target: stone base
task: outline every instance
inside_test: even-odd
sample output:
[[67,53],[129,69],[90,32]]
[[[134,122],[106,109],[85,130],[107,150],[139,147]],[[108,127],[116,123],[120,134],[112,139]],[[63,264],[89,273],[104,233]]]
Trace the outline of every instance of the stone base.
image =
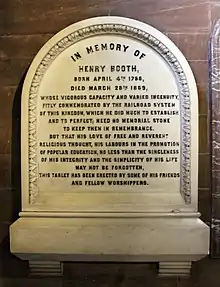
[[159,276],[162,277],[178,276],[183,277],[188,277],[190,276],[191,266],[191,262],[159,262]]
[[32,270],[42,270],[36,262],[43,261],[103,261],[146,262],[160,262],[159,275],[185,275],[189,273],[190,269],[190,262],[198,260],[209,253],[209,228],[199,219],[195,217],[189,218],[171,215],[166,217],[123,217],[107,217],[103,218],[99,217],[58,218],[52,217],[22,217],[15,222],[10,228],[10,240],[11,252],[23,260],[36,261],[32,266]]
[[30,275],[33,276],[59,276],[63,275],[63,263],[54,261],[29,261],[29,265]]

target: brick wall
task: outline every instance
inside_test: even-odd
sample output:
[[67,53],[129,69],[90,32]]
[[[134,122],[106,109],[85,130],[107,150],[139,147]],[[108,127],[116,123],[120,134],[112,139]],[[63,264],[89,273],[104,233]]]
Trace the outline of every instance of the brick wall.
[[22,82],[22,78],[29,65],[41,46],[58,31],[75,22],[89,17],[105,15],[123,16],[138,19],[151,25],[168,35],[185,55],[189,62],[195,75],[199,92],[199,121],[200,125],[199,168],[199,209],[204,220],[208,222],[210,211],[209,188],[209,147],[207,133],[208,117],[208,41],[213,24],[220,15],[220,5],[217,0],[211,2],[203,0],[97,0],[37,0],[0,0],[0,7],[0,241],[8,231],[8,226],[13,219],[15,212],[19,210],[19,195],[20,175],[18,151],[19,153],[19,105]]

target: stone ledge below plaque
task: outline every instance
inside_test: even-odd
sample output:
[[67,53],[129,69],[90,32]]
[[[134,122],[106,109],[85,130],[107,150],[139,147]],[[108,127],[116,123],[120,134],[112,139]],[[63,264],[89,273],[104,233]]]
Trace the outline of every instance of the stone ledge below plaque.
[[199,218],[176,218],[172,217],[168,218],[99,218],[40,218],[22,217],[11,226],[11,252],[22,259],[27,260],[56,261],[114,261],[118,260],[122,261],[153,262],[182,262],[196,261],[208,254],[209,250],[209,229]]

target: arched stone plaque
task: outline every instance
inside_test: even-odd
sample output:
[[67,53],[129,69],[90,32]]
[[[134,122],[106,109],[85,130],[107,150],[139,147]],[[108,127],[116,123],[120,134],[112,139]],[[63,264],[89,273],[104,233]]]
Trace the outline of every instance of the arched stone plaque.
[[[21,218],[11,226],[11,251],[24,259],[32,260],[116,260],[161,261],[161,274],[176,268],[177,264],[168,262],[185,261],[180,266],[183,273],[190,269],[190,262],[208,254],[208,229],[198,218],[197,203],[198,155],[198,115],[197,92],[195,81],[187,61],[175,45],[163,34],[146,24],[130,19],[119,17],[98,17],[79,22],[64,29],[47,42],[34,59],[26,77],[22,94],[22,155],[22,207]],[[38,266],[36,262],[32,266]]]

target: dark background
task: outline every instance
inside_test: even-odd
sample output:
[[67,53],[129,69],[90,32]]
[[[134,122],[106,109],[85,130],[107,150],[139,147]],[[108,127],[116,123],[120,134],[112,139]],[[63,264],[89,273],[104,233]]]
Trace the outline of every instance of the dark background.
[[220,16],[220,4],[218,0],[213,1],[197,0],[71,0],[0,0],[0,242],[8,235],[8,226],[14,221],[20,208],[20,182],[19,141],[20,107],[21,91],[24,75],[35,55],[43,44],[57,32],[69,25],[83,19],[91,17],[108,15],[130,17],[148,23],[166,34],[173,40],[188,60],[195,75],[199,93],[199,209],[205,222],[210,222],[210,170],[208,124],[209,126],[208,111],[208,42],[213,25]]

